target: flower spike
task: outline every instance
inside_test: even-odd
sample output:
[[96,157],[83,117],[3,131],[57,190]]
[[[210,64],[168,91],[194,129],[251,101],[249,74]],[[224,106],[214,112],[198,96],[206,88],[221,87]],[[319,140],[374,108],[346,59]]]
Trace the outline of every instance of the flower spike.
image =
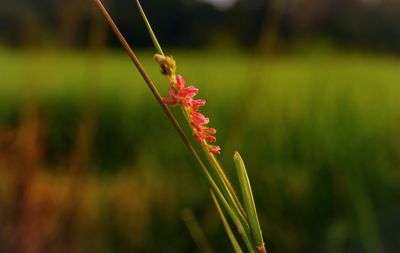
[[205,143],[212,154],[220,154],[221,150],[219,146],[209,145],[208,142],[216,142],[217,140],[215,136],[216,132],[216,128],[209,128],[204,125],[209,124],[210,119],[198,111],[200,107],[205,106],[206,100],[202,99],[194,99],[198,92],[198,88],[192,85],[187,87],[185,79],[180,75],[175,75],[176,67],[175,61],[170,57],[156,54],[154,58],[160,65],[162,73],[167,76],[168,80],[170,81],[169,94],[169,98],[163,98],[162,100],[165,104],[172,105],[180,105],[183,107],[186,117],[189,121],[189,124],[192,129],[193,135],[198,142]]

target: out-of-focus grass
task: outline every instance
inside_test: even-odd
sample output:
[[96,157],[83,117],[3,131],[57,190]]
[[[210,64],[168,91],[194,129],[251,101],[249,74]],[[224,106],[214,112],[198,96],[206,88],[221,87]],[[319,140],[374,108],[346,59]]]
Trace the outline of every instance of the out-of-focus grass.
[[[396,239],[399,233],[398,203],[400,175],[398,171],[400,153],[400,90],[399,59],[387,56],[338,54],[301,56],[286,56],[261,60],[248,55],[213,52],[173,52],[178,64],[178,72],[183,74],[189,83],[195,83],[200,89],[199,97],[207,97],[208,103],[203,112],[211,117],[211,125],[218,129],[218,141],[223,148],[222,159],[232,166],[231,158],[234,150],[239,149],[246,161],[267,242],[275,252],[396,252],[400,247]],[[90,174],[82,198],[89,197],[79,217],[83,229],[94,230],[96,237],[102,238],[104,252],[135,250],[139,252],[154,252],[158,243],[169,243],[164,252],[193,251],[188,234],[179,221],[179,209],[190,206],[194,208],[216,248],[227,252],[229,245],[220,243],[222,238],[227,241],[222,229],[216,230],[217,215],[212,208],[206,187],[196,167],[127,57],[119,52],[110,52],[98,58],[96,70],[91,69],[90,53],[84,52],[18,52],[1,50],[0,67],[3,73],[0,88],[0,118],[3,125],[10,129],[18,128],[22,105],[28,101],[38,105],[43,128],[44,173],[62,175],[74,144],[79,123],[83,118],[88,99],[93,99],[92,110],[96,124],[90,159]],[[162,93],[166,94],[167,87],[151,57],[151,52],[141,52],[139,55]],[[92,245],[82,236],[80,244],[83,250]],[[3,191],[0,195],[5,202],[7,194]],[[52,186],[45,180],[43,184],[50,188],[58,186]],[[107,172],[106,180],[98,171]],[[137,229],[129,227],[131,223],[141,227]],[[136,188],[136,181],[146,183]],[[88,88],[95,75],[97,81]],[[126,177],[126,170],[133,171]]]

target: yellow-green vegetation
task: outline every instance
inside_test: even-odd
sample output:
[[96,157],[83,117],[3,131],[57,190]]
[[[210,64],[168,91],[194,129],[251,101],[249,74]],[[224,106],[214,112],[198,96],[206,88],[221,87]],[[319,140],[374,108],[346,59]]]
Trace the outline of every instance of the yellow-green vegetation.
[[[232,154],[237,148],[246,159],[246,166],[252,185],[263,233],[272,252],[394,252],[399,247],[396,236],[400,222],[398,217],[400,184],[399,162],[400,152],[400,62],[396,57],[354,54],[298,55],[259,58],[246,54],[219,52],[189,52],[177,51],[172,54],[180,63],[178,73],[184,74],[187,82],[201,88],[200,97],[207,97],[206,114],[212,117],[219,141],[224,148],[221,158],[228,167],[227,174],[234,175]],[[192,207],[216,252],[227,252],[231,249],[203,180],[193,162],[127,57],[121,52],[106,52],[102,55],[92,55],[87,52],[31,51],[19,52],[1,49],[0,68],[2,72],[0,91],[0,138],[7,132],[18,132],[27,106],[37,106],[41,130],[42,159],[32,187],[40,187],[32,192],[49,199],[62,197],[62,187],[67,187],[68,163],[78,135],[79,124],[90,114],[94,123],[92,131],[94,136],[90,143],[90,157],[81,195],[83,205],[78,215],[77,244],[82,251],[113,252],[194,252],[194,243],[179,217],[180,209]],[[2,211],[12,207],[13,175],[6,152],[0,151],[0,174],[0,191],[0,222],[6,222],[8,229],[12,230],[10,212]],[[139,56],[161,92],[167,93],[167,84],[160,74],[150,52],[141,52]],[[54,217],[56,224],[63,216],[61,211],[66,205],[63,197],[54,203]],[[53,231],[48,237],[48,247],[56,247],[59,234]],[[59,226],[51,225],[49,230],[69,225],[61,222]],[[93,241],[87,240],[87,233],[93,233]],[[0,233],[0,246],[5,237]],[[94,238],[102,243],[97,246]]]

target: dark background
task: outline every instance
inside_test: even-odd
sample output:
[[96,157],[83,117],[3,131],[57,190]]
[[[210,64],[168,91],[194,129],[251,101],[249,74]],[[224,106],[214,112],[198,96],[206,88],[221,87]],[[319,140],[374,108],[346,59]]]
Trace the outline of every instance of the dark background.
[[[272,26],[276,26],[281,48],[294,48],[298,42],[308,43],[317,40],[326,40],[338,47],[355,48],[377,51],[391,51],[398,52],[400,48],[400,24],[399,19],[400,3],[395,0],[279,0],[274,1],[252,0],[236,0],[233,6],[221,9],[203,2],[184,0],[173,0],[165,1],[147,0],[142,3],[150,18],[160,40],[164,46],[176,48],[205,48],[220,40],[231,40],[240,49],[253,50],[264,32]],[[43,46],[46,42],[59,43],[66,47],[73,48],[87,47],[92,2],[76,0],[70,1],[48,0],[16,0],[0,3],[1,35],[4,44],[13,47],[17,47],[24,43],[34,46]],[[107,6],[128,39],[138,48],[149,47],[149,40],[139,15],[135,11],[135,1],[108,1]],[[107,39],[113,47],[118,47],[118,43],[112,34],[108,32]]]

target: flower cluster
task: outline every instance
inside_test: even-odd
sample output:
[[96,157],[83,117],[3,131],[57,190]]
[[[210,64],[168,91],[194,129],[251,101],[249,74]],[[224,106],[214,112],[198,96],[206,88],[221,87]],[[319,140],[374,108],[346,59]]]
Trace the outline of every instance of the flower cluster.
[[208,142],[216,142],[216,129],[205,126],[209,123],[209,118],[204,116],[199,110],[200,107],[205,105],[206,100],[202,99],[197,99],[193,98],[198,94],[198,89],[193,86],[186,86],[186,82],[183,77],[179,75],[175,75],[175,63],[171,57],[167,57],[156,55],[156,59],[160,64],[162,69],[162,73],[166,75],[170,81],[169,98],[163,98],[163,102],[170,105],[175,105],[179,104],[183,107],[193,131],[193,134],[196,140],[207,145],[209,152],[216,154],[220,154],[221,148],[217,146],[209,144]]

